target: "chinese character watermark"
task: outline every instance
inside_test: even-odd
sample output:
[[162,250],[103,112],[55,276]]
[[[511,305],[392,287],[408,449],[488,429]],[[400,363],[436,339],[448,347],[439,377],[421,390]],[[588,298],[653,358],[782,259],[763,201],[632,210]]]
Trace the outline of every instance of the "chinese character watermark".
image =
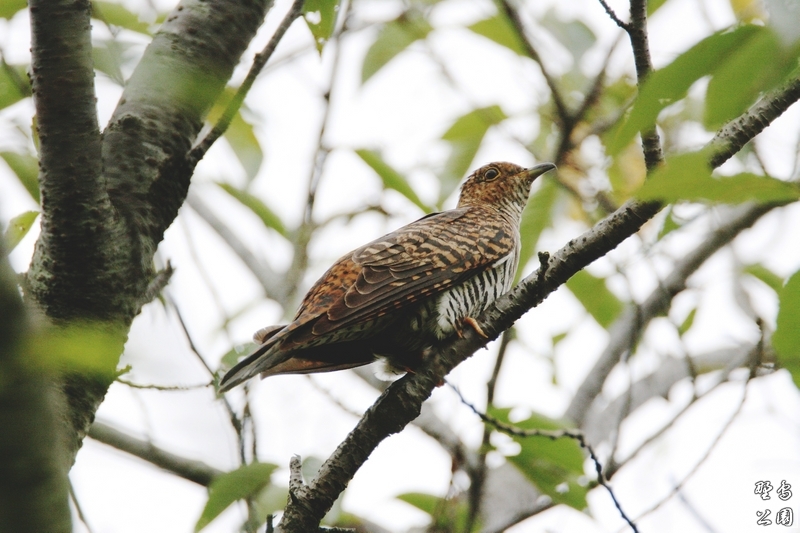
[[[772,511],[768,509],[756,511],[757,520],[756,524],[762,526],[779,525],[788,527],[793,525],[793,509],[790,507],[784,507],[777,511],[774,516],[774,523],[772,517]],[[754,494],[760,496],[763,501],[771,500],[770,493],[774,490],[779,499],[783,501],[787,501],[792,497],[791,484],[782,479],[780,484],[776,490],[769,480],[755,482]]]

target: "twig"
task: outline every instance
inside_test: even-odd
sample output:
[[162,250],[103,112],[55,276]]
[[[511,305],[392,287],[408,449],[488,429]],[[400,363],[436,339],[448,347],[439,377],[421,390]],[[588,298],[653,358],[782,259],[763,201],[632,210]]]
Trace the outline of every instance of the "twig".
[[206,487],[210,484],[212,480],[224,472],[199,461],[185,458],[164,450],[148,442],[116,429],[100,421],[96,421],[89,429],[88,436],[95,440],[124,452],[135,456],[185,479]]
[[554,440],[561,438],[570,438],[576,440],[582,448],[586,450],[594,464],[598,484],[604,487],[608,492],[621,516],[628,524],[634,532],[639,533],[636,525],[624,512],[612,489],[604,477],[602,470],[602,466],[593,449],[585,439],[583,433],[578,430],[563,429],[559,430],[523,429],[503,422],[487,414],[480,411],[473,405],[467,401],[456,387],[448,383],[460,398],[463,404],[470,408],[484,422],[509,435],[524,438],[538,436],[544,437]]
[[207,151],[219,137],[223,135],[238,111],[258,75],[266,64],[293,21],[300,16],[304,0],[294,0],[293,4],[264,49],[256,55],[246,78],[237,91],[233,98],[212,130],[199,142],[187,154],[188,163],[192,169],[204,156]]
[[[213,379],[215,375],[215,373],[206,361],[196,346],[179,309],[175,301],[170,296],[167,299],[174,311],[192,352],[197,358]],[[244,450],[243,425],[227,398],[222,395],[223,404],[227,410],[230,422],[238,436],[240,450],[240,457],[243,463],[246,459]]]
[[[316,225],[313,219],[313,214],[318,186],[321,180],[327,159],[332,150],[324,141],[331,115],[331,99],[339,69],[341,54],[341,45],[340,38],[345,26],[343,24],[328,42],[327,47],[335,46],[327,89],[323,95],[324,107],[322,120],[317,139],[317,146],[312,169],[309,177],[307,197],[303,215],[303,221],[296,232],[293,244],[294,252],[291,264],[283,283],[287,288],[286,300],[290,301],[295,297],[300,283],[308,265],[308,246]],[[343,18],[346,19],[351,8],[352,2],[347,2],[346,6],[339,6],[343,13]]]
[[628,23],[623,22],[617,15],[607,2],[604,0],[599,0],[600,4],[601,4],[608,15],[619,27],[627,32],[630,29]]
[[519,13],[515,7],[507,0],[500,0],[499,4],[502,10],[514,27],[529,57],[538,64],[545,80],[550,90],[560,119],[564,119],[571,116],[569,109],[563,98],[555,80],[550,74],[544,64],[538,52],[528,37]]
[[657,510],[679,492],[682,488],[706,461],[721,439],[738,416],[741,411],[747,396],[747,386],[751,378],[748,378],[744,388],[741,401],[734,412],[725,424],[707,450],[694,466],[674,488],[663,498],[653,506],[636,517],[637,522]]
[[[472,531],[480,510],[483,490],[487,471],[486,458],[490,443],[491,431],[485,426],[482,441],[481,450],[478,457],[479,461],[477,467],[468,471],[470,475],[469,500],[469,511],[465,531]],[[515,329],[511,328],[503,332],[492,374],[487,384],[486,402],[488,407],[492,405],[497,382],[509,343],[514,337]]]
[[635,341],[652,319],[669,309],[672,299],[686,288],[687,280],[708,258],[730,242],[744,230],[752,226],[758,219],[777,206],[762,204],[737,207],[731,216],[716,229],[709,234],[705,240],[676,264],[672,272],[650,295],[641,305],[631,307],[619,317],[609,329],[609,342],[594,366],[578,389],[564,415],[568,419],[574,421],[578,426],[582,426],[590,405],[601,391],[607,377],[622,356],[635,345]]
[[168,260],[165,268],[157,273],[150,282],[142,298],[142,303],[149,303],[159,296],[170,280],[175,271]]
[[71,498],[79,519],[84,525],[88,533],[93,533],[93,531],[89,524],[78,499],[72,481],[68,480],[70,498]]
[[203,384],[180,386],[149,385],[137,384],[121,378],[117,378],[116,381],[129,387],[137,389],[167,391],[185,391],[196,390],[213,386],[213,382],[210,382]]

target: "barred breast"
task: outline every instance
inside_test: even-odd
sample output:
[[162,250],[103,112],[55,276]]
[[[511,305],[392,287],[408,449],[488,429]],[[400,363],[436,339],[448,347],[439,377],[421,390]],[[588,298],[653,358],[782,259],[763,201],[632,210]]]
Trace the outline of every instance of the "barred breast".
[[443,339],[449,336],[458,328],[465,317],[476,317],[493,302],[511,289],[519,260],[519,247],[515,246],[512,252],[496,262],[488,269],[445,292],[435,300],[435,322],[437,326],[434,332],[439,339]]

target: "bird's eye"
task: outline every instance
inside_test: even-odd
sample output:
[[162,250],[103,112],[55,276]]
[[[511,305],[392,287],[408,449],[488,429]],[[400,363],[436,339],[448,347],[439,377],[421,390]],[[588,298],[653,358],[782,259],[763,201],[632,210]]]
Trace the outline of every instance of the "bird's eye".
[[484,176],[485,180],[490,181],[495,179],[499,176],[499,172],[497,169],[493,168],[489,168],[484,174]]

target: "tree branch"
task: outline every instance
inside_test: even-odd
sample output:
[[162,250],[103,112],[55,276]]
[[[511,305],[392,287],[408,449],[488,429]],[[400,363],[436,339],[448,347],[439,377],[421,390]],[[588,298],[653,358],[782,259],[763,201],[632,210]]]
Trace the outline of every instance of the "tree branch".
[[[270,0],[248,2],[184,0],[161,26],[128,83],[100,143],[95,112],[88,0],[34,0],[31,4],[33,78],[41,144],[42,231],[27,278],[27,291],[49,319],[61,323],[96,321],[119,332],[120,342],[143,304],[154,273],[152,260],[157,246],[185,198],[193,168],[186,165],[185,156],[201,126],[206,113],[221,92],[234,68],[262,21]],[[70,450],[74,458],[110,383],[110,379],[68,372],[60,384]],[[112,353],[104,363],[114,369],[120,353]]]
[[201,461],[188,459],[164,450],[147,441],[135,437],[127,433],[114,428],[100,421],[96,421],[89,430],[88,436],[97,441],[139,458],[180,477],[203,486],[208,487],[213,479],[224,472],[208,465]]
[[729,243],[744,230],[750,227],[762,216],[778,206],[772,204],[739,206],[718,228],[711,232],[704,241],[677,263],[670,275],[660,284],[642,304],[629,307],[615,322],[609,329],[609,343],[575,394],[564,416],[582,427],[586,421],[586,416],[593,401],[600,393],[607,377],[625,353],[631,352],[641,334],[653,318],[663,314],[668,310],[674,297],[686,288],[687,279],[712,255]]
[[40,145],[41,232],[27,280],[29,291],[46,314],[56,320],[104,318],[109,310],[109,299],[113,300],[113,295],[95,290],[109,279],[106,257],[95,250],[106,250],[115,237],[114,215],[101,178],[101,139],[97,121],[90,27],[90,2],[86,0],[31,0],[30,5],[31,33],[31,76]]
[[499,5],[502,11],[507,17],[518,34],[528,56],[539,65],[542,74],[549,88],[560,120],[562,124],[568,121],[572,114],[566,104],[554,78],[549,73],[541,59],[540,55],[526,34],[525,27],[518,11],[508,0],[500,0]]
[[300,16],[304,2],[304,0],[294,0],[292,5],[266,46],[255,58],[246,78],[239,88],[217,123],[211,131],[188,153],[187,157],[189,166],[194,167],[204,156],[208,150],[224,133],[240,108],[257,77],[271,57],[280,41],[296,18]]

